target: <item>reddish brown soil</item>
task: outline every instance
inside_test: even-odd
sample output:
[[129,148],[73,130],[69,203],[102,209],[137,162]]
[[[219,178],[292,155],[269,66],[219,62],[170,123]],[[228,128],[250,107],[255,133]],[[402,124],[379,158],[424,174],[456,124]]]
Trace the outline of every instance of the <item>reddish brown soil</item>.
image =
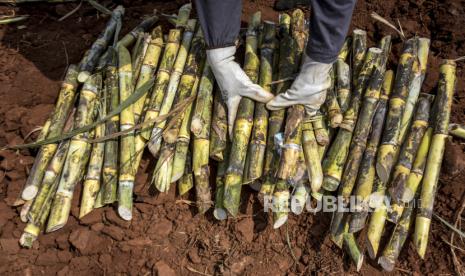
[[[113,209],[109,207],[97,210],[81,221],[76,220],[78,198],[76,198],[72,214],[65,228],[57,232],[41,236],[32,250],[21,249],[17,242],[24,226],[19,217],[20,207],[14,207],[36,153],[31,150],[0,151],[0,274],[80,274],[85,275],[123,273],[132,275],[154,273],[161,275],[188,274],[208,275],[220,273],[257,275],[327,273],[355,273],[354,267],[343,253],[327,240],[330,217],[326,214],[291,216],[288,226],[276,231],[271,228],[269,214],[263,213],[255,194],[246,189],[239,218],[221,222],[215,221],[210,213],[205,216],[197,215],[195,209],[179,199],[172,188],[168,195],[149,196],[145,185],[154,161],[146,156],[137,179],[136,198],[133,222],[127,223],[118,218]],[[42,125],[53,106],[66,64],[78,62],[82,53],[89,47],[105,24],[106,19],[98,16],[96,10],[86,4],[76,13],[61,23],[56,20],[74,8],[76,4],[55,5],[35,4],[15,7],[0,6],[0,14],[30,14],[30,18],[22,23],[0,28],[0,145],[24,143],[27,134],[36,127]],[[465,55],[465,0],[383,1],[359,0],[353,19],[353,27],[367,29],[372,44],[382,36],[393,31],[370,19],[369,14],[375,11],[394,22],[399,20],[407,36],[416,34],[432,38],[428,75],[423,91],[434,93],[438,77],[438,66],[441,58],[454,58]],[[454,269],[449,247],[443,240],[449,238],[450,231],[434,219],[425,261],[418,259],[410,239],[402,252],[394,272],[408,274],[454,274]],[[463,184],[465,162],[464,147],[459,140],[448,143],[434,212],[452,222],[465,188]],[[128,1],[123,31],[127,31],[140,21],[141,16],[155,8],[166,13],[174,13],[183,1]],[[465,122],[465,73],[463,64],[459,64],[457,90],[453,107],[452,122]],[[277,20],[277,14],[272,8],[272,0],[244,1],[244,21],[253,11],[262,10],[264,19]],[[375,262],[367,260],[361,271],[364,275],[381,274]],[[401,45],[400,39],[395,35],[390,67],[395,68]],[[285,243],[288,235],[290,247]],[[26,28],[18,29],[23,24]]]

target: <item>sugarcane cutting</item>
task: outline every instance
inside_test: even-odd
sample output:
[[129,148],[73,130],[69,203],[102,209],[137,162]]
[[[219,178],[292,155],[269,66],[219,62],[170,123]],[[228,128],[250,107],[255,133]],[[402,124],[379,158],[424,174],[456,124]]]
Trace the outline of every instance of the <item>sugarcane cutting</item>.
[[[30,249],[39,237],[66,227],[74,198],[79,199],[79,219],[104,206],[112,206],[122,220],[133,220],[134,188],[144,153],[154,160],[145,188],[163,194],[175,189],[180,199],[192,195],[197,214],[211,212],[217,221],[240,219],[243,205],[249,204],[243,196],[247,186],[254,191],[261,204],[271,207],[273,229],[284,227],[291,215],[316,215],[304,212],[306,207],[324,203],[328,197],[337,198],[338,209],[322,214],[332,218],[327,235],[330,240],[350,257],[357,271],[361,269],[366,255],[386,271],[393,271],[410,236],[417,254],[423,259],[427,253],[441,166],[448,137],[465,138],[465,126],[451,122],[452,103],[456,89],[458,61],[449,56],[436,64],[427,64],[432,42],[428,37],[389,35],[380,37],[357,27],[348,35],[356,0],[310,1],[310,17],[300,8],[280,13],[278,22],[263,19],[260,10],[252,14],[245,29],[241,29],[242,0],[196,0],[180,7],[176,15],[150,14],[128,33],[119,35],[125,23],[125,9],[121,4],[113,9],[98,37],[81,57],[80,63],[68,65],[54,107],[35,142],[28,144],[8,145],[10,149],[37,148],[37,152],[20,197],[24,201],[20,217],[26,224],[19,241],[22,247]],[[439,73],[439,80],[433,94],[421,90],[428,71]],[[397,61],[390,50],[394,40],[402,40]],[[288,1],[300,5],[307,6],[306,1]],[[167,30],[165,22],[168,17],[171,25]],[[378,39],[373,46],[368,41]],[[5,1],[16,3],[28,1]]]

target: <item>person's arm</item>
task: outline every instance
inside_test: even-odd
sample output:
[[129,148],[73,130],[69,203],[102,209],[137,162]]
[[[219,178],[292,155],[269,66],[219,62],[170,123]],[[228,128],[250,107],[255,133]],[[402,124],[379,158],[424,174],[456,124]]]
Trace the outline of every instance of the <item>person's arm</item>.
[[251,98],[256,101],[267,102],[273,98],[273,94],[264,90],[258,85],[253,83],[234,59],[236,51],[235,42],[239,34],[242,5],[241,0],[196,0],[195,4],[207,46],[207,61],[211,67],[228,109],[228,130],[231,135],[240,100],[242,96]]
[[345,40],[350,24],[351,19],[356,0],[311,0],[311,4],[310,35],[301,69],[291,88],[284,93],[278,95],[266,105],[271,110],[281,109],[296,104],[303,104],[306,108],[307,114],[312,117],[324,102],[326,97],[326,91],[330,86],[330,77],[329,73]]

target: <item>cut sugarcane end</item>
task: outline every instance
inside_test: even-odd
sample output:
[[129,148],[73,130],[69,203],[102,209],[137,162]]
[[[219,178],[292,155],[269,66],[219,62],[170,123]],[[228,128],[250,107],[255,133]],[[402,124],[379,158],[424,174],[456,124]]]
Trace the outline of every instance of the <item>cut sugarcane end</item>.
[[50,233],[58,230],[62,228],[63,228],[66,223],[65,221],[65,223],[61,223],[53,225],[47,225],[46,231],[45,231],[46,233]]
[[428,242],[428,238],[431,221],[431,219],[424,217],[417,217],[415,222],[414,243],[418,254],[423,260],[425,255]]
[[27,186],[29,187],[25,187],[21,195],[21,198],[26,201],[33,200],[36,196],[38,192],[38,187],[36,186]]
[[184,172],[178,172],[180,173],[175,173],[171,175],[171,183],[177,182],[180,178],[181,179],[184,174]]
[[360,254],[360,256],[356,264],[356,268],[357,272],[359,272],[363,264],[364,256],[363,254]]
[[291,210],[294,214],[299,215],[303,212],[305,205],[305,200],[299,199],[295,199],[291,205]]
[[214,217],[218,220],[223,220],[227,219],[227,213],[225,209],[221,208],[215,208],[213,212]]
[[331,128],[335,128],[340,127],[338,126],[342,123],[343,119],[343,115],[338,113],[338,114],[333,115],[330,120],[330,124]]
[[279,228],[287,222],[288,218],[288,217],[287,213],[280,213],[275,215],[279,218],[275,219],[273,226],[274,229],[278,229]]
[[336,191],[339,185],[339,181],[333,177],[329,176],[325,176],[323,180],[323,188],[327,191]]
[[132,210],[126,207],[122,206],[118,206],[118,213],[121,218],[127,221],[133,220],[132,219]]
[[151,154],[155,157],[156,157],[159,155],[161,147],[161,139],[157,138],[153,138],[155,139],[150,139],[147,144],[147,146]]
[[27,248],[31,248],[33,244],[33,243],[37,238],[40,232],[40,228],[38,226],[31,224],[27,224],[22,235],[21,236],[19,242],[21,246]]
[[396,262],[394,262],[386,257],[382,256],[381,256],[378,261],[378,262],[384,270],[389,272],[393,271],[395,263]]
[[371,242],[369,238],[367,238],[366,249],[368,252],[369,257],[373,260],[376,259],[378,249],[378,245],[375,247],[373,243]]
[[90,76],[91,75],[90,72],[84,71],[83,71],[79,73],[77,79],[79,83],[84,83]]

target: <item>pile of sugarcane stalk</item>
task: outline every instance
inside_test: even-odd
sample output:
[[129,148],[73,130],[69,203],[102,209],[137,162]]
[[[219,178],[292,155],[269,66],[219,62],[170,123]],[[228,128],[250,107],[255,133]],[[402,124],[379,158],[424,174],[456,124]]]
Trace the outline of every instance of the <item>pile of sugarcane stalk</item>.
[[[324,202],[327,195],[338,195],[339,206],[350,207],[350,213],[338,208],[333,214],[329,238],[339,247],[345,249],[359,270],[362,264],[365,248],[359,248],[358,240],[365,239],[369,256],[376,259],[385,270],[392,271],[410,230],[414,228],[414,243],[421,258],[425,255],[445,141],[449,133],[463,135],[463,128],[449,124],[452,99],[455,88],[455,61],[445,60],[440,67],[440,79],[436,96],[420,93],[427,67],[429,39],[414,37],[405,41],[396,72],[387,69],[392,37],[384,37],[377,47],[367,48],[367,32],[357,29],[346,41],[331,72],[332,86],[328,89],[326,101],[316,115],[309,117],[301,104],[277,111],[268,111],[263,103],[257,103],[247,97],[241,99],[233,129],[228,129],[226,108],[205,55],[205,43],[196,19],[190,19],[191,4],[181,6],[177,16],[170,19],[176,25],[165,34],[160,26],[154,26],[157,17],[150,17],[121,39],[118,35],[124,13],[122,6],[115,9],[105,29],[78,65],[71,65],[62,85],[55,109],[42,130],[37,142],[17,147],[41,146],[22,194],[25,203],[20,216],[27,224],[20,242],[24,247],[30,247],[41,231],[50,232],[63,228],[68,218],[76,185],[82,185],[79,218],[84,217],[94,209],[113,204],[122,219],[131,221],[135,178],[145,147],[157,160],[149,185],[163,194],[176,186],[181,197],[191,190],[195,192],[198,211],[203,214],[213,207],[213,214],[220,221],[238,215],[243,185],[248,185],[259,193],[260,198],[271,203],[275,229],[286,223],[290,212],[301,214],[307,203]],[[284,92],[289,88],[301,62],[308,34],[303,11],[297,9],[291,14],[281,13],[278,23],[262,22],[260,11],[252,15],[245,36],[245,56],[243,68],[252,81],[275,94]],[[215,189],[212,193],[210,167],[217,164]],[[391,233],[384,233],[386,223],[396,224]],[[386,244],[380,244],[383,236],[391,236]]]

